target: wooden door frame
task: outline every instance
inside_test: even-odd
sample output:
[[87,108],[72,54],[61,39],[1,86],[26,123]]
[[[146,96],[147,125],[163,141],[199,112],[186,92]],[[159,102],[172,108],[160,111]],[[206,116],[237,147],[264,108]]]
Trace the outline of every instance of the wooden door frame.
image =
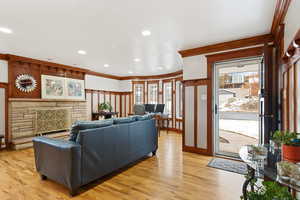
[[11,141],[10,142],[11,138],[9,137],[8,120],[8,93],[9,95],[8,90],[8,83],[0,82],[0,88],[3,88],[5,91],[5,144],[6,148],[8,148]]
[[214,151],[214,140],[213,142],[214,134],[214,126],[212,122],[214,120],[213,117],[213,110],[214,112],[213,103],[213,94],[214,68],[214,64],[217,62],[221,62],[239,59],[254,57],[263,56],[264,50],[263,46],[260,47],[257,47],[244,49],[233,51],[222,53],[215,54],[206,56],[207,60],[207,66],[208,88],[208,94],[207,99],[208,99],[207,103],[211,105],[208,106],[208,114],[209,112],[208,118],[209,116],[208,121],[211,122],[208,127],[208,135],[207,137],[209,138],[208,142],[207,147],[209,150],[210,155],[213,155]]

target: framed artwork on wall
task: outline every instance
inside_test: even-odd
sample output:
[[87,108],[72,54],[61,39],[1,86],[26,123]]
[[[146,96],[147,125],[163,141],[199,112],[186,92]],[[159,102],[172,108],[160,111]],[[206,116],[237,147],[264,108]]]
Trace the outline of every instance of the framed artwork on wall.
[[68,78],[53,76],[46,75],[42,75],[41,77],[42,81],[40,82],[42,82],[41,87],[42,85],[42,98],[45,99],[59,99],[78,100],[85,100],[85,91],[84,80],[80,80]]
[[69,78],[65,78],[65,83],[66,95],[66,99],[72,99],[81,100],[85,100],[85,93],[84,80],[73,79]]

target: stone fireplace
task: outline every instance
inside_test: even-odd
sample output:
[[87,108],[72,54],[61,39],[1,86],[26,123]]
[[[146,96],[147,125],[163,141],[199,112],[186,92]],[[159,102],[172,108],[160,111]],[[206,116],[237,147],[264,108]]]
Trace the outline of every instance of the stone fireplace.
[[12,143],[15,140],[26,138],[30,138],[35,136],[41,134],[69,129],[72,123],[77,120],[87,120],[87,105],[86,101],[53,100],[35,99],[23,99],[20,98],[16,99],[9,99],[9,139]]

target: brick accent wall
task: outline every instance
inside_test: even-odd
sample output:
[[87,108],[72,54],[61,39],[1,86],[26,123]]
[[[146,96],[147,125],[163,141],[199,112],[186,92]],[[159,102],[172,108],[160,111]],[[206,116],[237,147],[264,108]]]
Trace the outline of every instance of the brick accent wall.
[[71,123],[77,120],[87,120],[87,103],[82,101],[54,101],[48,100],[50,101],[40,100],[28,100],[21,101],[23,100],[9,100],[9,129],[10,141],[18,138],[22,138],[35,136],[35,128],[36,110],[40,109],[62,108],[67,108],[71,110]]

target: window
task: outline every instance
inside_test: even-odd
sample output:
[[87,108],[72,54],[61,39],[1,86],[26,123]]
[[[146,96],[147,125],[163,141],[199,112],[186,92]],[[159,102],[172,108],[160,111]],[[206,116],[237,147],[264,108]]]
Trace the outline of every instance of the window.
[[157,104],[158,102],[158,82],[156,83],[149,83],[148,86],[148,103],[151,104]]
[[181,119],[183,115],[183,95],[182,97],[183,93],[183,86],[181,82],[180,81],[176,81],[176,118],[177,118]]
[[165,105],[165,108],[164,113],[165,113],[166,115],[167,113],[170,118],[172,114],[172,82],[167,82],[163,83],[163,101]]
[[134,103],[137,104],[143,104],[144,102],[144,84],[134,84]]

